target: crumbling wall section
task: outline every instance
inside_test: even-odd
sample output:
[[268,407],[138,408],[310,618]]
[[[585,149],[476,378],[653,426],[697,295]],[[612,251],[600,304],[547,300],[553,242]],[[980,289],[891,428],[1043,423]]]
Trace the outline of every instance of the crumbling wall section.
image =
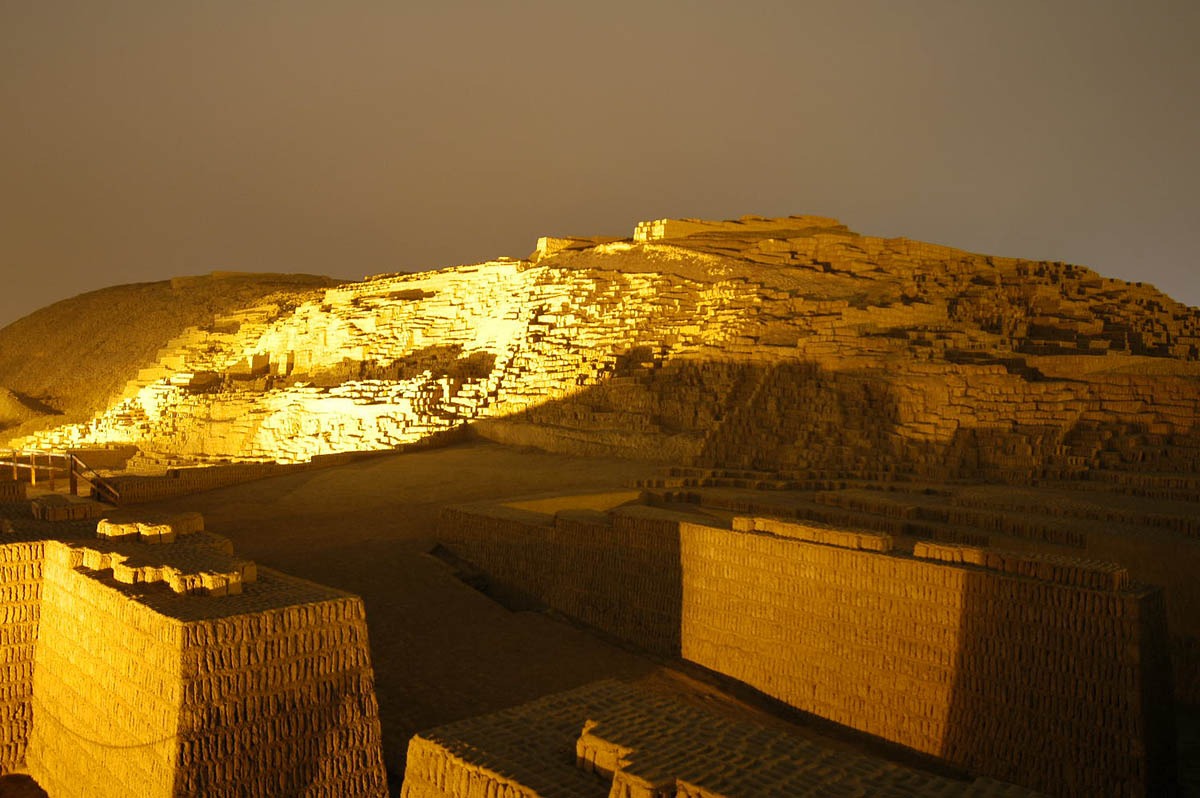
[[35,645],[38,639],[44,551],[44,544],[39,541],[24,541],[0,544],[0,775],[24,765],[26,749],[33,720],[33,685]]
[[908,769],[879,758],[825,745],[663,694],[614,681],[602,681],[489,715],[456,722],[415,735],[410,741],[401,798],[524,798],[531,796],[718,798],[725,796],[778,796],[839,795],[1025,798],[1033,792],[984,778],[969,782]]

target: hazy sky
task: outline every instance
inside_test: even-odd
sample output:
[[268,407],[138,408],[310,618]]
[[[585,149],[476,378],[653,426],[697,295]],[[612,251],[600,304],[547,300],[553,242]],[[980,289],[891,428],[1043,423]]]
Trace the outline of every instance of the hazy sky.
[[57,299],[104,286],[215,270],[304,271],[351,278],[529,253],[540,234],[627,235],[640,218],[808,213],[836,216],[862,233],[908,236],[993,254],[1071,261],[1112,276],[1149,281],[1182,300],[1200,306],[1195,237],[1200,209],[1200,60],[1196,55],[1200,2],[1039,0],[695,2],[524,2],[245,0],[0,0],[0,326]]

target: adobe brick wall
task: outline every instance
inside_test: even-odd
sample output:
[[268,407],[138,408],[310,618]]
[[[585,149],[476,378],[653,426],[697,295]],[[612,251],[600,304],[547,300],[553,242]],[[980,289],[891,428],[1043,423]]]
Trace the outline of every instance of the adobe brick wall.
[[234,464],[202,467],[171,469],[165,476],[121,476],[110,478],[109,482],[119,491],[121,504],[133,504],[155,501],[251,481],[290,472],[295,466],[272,463],[238,463]]
[[38,540],[0,544],[0,773],[9,772],[23,764],[33,717],[32,697],[33,693],[34,651],[38,636],[41,602],[44,544]]
[[559,512],[549,524],[546,516],[500,507],[492,507],[446,508],[438,523],[438,538],[452,547],[459,555],[483,568],[501,583],[519,588],[560,611],[650,651],[667,656],[680,655],[679,605],[681,598],[678,515],[646,508],[620,509],[609,514]]
[[26,765],[41,787],[53,796],[170,796],[174,794],[174,765],[179,749],[176,730],[181,694],[181,624],[127,598],[104,583],[75,572],[78,550],[48,543],[43,590],[42,617],[34,668],[34,717]]
[[[1195,574],[1200,573],[1200,512],[1188,505],[1159,505],[1156,513],[1145,510],[1155,502],[1137,501],[1129,505],[1104,503],[1096,491],[1076,491],[1067,498],[1063,492],[1015,489],[983,495],[969,488],[961,495],[954,486],[947,489],[948,496],[930,501],[908,491],[893,492],[823,484],[808,502],[785,507],[772,500],[772,491],[712,492],[692,493],[691,500],[708,509],[750,514],[786,514],[809,521],[871,530],[893,535],[996,546],[1021,550],[1069,552],[1072,556],[1122,564],[1134,580],[1164,588],[1174,665],[1175,700],[1190,706],[1200,706],[1200,595]],[[654,499],[660,502],[673,495],[687,502],[686,492],[656,490],[729,486],[731,475],[726,472],[696,469],[677,469],[657,481]]]
[[[977,773],[1056,794],[1154,795],[1174,779],[1174,737],[1165,615],[1161,590],[1129,584],[1119,569],[1056,558],[1001,558],[989,567],[887,554],[887,536],[841,533],[805,524],[739,520],[740,532],[698,524],[664,512],[641,517],[626,508],[585,522],[561,513],[553,522],[501,509],[447,511],[439,527],[439,538],[497,579],[532,593],[553,607],[650,650],[677,655],[744,682],[799,709],[948,760]],[[655,623],[637,622],[654,610]]]
[[257,587],[304,602],[263,612],[189,622],[183,634],[183,701],[178,725],[182,746],[175,789],[185,794],[356,796],[386,795],[377,704],[369,657],[365,613],[358,597],[332,597],[324,588],[266,569],[260,569]]
[[359,598],[232,557],[228,540],[197,530],[194,517],[172,522],[107,524],[105,537],[84,541],[16,541],[0,546],[0,598],[9,600],[0,627],[7,654],[0,691],[2,772],[23,766],[49,794],[57,796],[151,796],[236,794],[250,796],[385,796],[387,791],[364,608]]
[[[681,525],[684,589],[682,628],[683,658],[741,680],[797,708],[946,759],[969,770],[1055,794],[1157,794],[1172,777],[1172,727],[1156,714],[1160,704],[1171,705],[1159,686],[1170,683],[1164,612],[1160,590],[1090,587],[1113,573],[1044,562],[1048,578],[1014,573],[822,545],[765,534],[730,535],[727,531],[688,523]],[[1014,570],[1029,558],[1012,558]]]

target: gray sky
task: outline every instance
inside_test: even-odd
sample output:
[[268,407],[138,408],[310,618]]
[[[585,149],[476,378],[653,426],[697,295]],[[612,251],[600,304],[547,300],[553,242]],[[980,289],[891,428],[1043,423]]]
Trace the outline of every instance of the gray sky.
[[1179,299],[1200,306],[1200,276],[1192,246],[1200,208],[1200,60],[1195,54],[1200,2],[966,0],[603,2],[317,2],[313,0],[0,0],[0,326],[58,299],[104,286],[215,270],[302,271],[349,277],[529,254],[539,234],[628,235],[637,219],[814,213],[835,216],[864,234],[908,236],[993,254],[1080,262],[1110,276],[1151,282]]

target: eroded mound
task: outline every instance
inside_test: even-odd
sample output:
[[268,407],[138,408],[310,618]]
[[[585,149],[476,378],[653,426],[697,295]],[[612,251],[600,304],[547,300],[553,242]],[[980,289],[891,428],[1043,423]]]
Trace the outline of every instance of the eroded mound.
[[177,335],[126,386],[123,399],[86,424],[64,426],[20,442],[45,449],[122,442],[173,455],[303,461],[320,454],[393,448],[468,425],[495,439],[576,454],[605,454],[691,465],[762,469],[790,478],[985,479],[1009,482],[1085,478],[1142,492],[1164,489],[1157,474],[1185,475],[1171,490],[1191,491],[1200,463],[1200,313],[1146,286],[1105,278],[1079,266],[986,256],[921,242],[860,236],[834,220],[808,216],[723,222],[664,220],[639,224],[632,239],[544,238],[528,260],[503,260],[413,275],[391,275],[326,290],[293,308],[247,309]]
[[84,294],[49,306],[0,329],[0,436],[22,434],[59,424],[85,421],[117,399],[125,385],[143,368],[154,363],[162,346],[188,329],[210,327],[215,317],[256,305],[277,315],[290,311],[313,291],[336,283],[329,278],[306,275],[215,273],[206,276],[177,278],[167,281],[119,286]]

